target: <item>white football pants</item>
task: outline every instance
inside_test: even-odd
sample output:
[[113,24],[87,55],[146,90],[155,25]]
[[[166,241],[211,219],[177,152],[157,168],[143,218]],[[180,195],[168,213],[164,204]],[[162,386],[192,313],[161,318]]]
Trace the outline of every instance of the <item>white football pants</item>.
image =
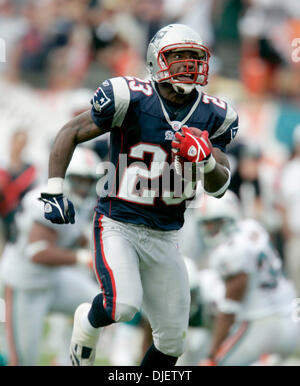
[[233,327],[229,336],[222,345],[216,358],[219,365],[224,366],[248,366],[259,360],[262,355],[269,354],[276,354],[283,359],[292,354],[298,344],[300,337],[300,328],[299,324],[293,321],[290,315],[284,315],[276,314],[271,316],[248,322],[236,323]]
[[37,366],[40,352],[44,322],[48,313],[62,313],[68,315],[72,318],[78,305],[84,302],[91,302],[98,292],[98,288],[97,284],[92,278],[76,269],[72,268],[62,268],[58,273],[52,287],[41,289],[23,289],[8,287],[5,288],[6,311],[6,329],[7,341],[11,366]]
[[135,314],[142,307],[152,327],[153,337],[155,347],[165,354],[178,357],[184,352],[185,338],[188,326],[190,299],[190,293],[188,277],[185,265],[178,248],[177,231],[166,231],[154,230],[148,227],[116,221],[96,213],[94,224],[95,272],[103,292],[105,309],[112,319],[118,322],[131,320]]

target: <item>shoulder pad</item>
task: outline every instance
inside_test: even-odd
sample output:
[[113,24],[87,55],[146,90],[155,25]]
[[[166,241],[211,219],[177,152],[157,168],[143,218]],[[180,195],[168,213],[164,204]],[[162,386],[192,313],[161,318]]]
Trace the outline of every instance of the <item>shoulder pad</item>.
[[103,117],[111,117],[111,126],[121,126],[127,112],[130,102],[130,92],[125,78],[121,77],[116,77],[104,81],[97,89],[91,102],[93,104],[93,108],[96,112],[100,120]]
[[[211,139],[217,138],[218,137],[225,133],[232,124],[237,121],[238,117],[238,115],[236,111],[228,104],[226,104],[226,108],[225,111],[220,111],[220,109],[215,109],[215,114],[218,115],[223,122],[222,123],[213,134],[211,137]],[[235,130],[234,135],[236,134],[237,128],[236,126],[236,132]],[[236,125],[237,126],[238,122]]]

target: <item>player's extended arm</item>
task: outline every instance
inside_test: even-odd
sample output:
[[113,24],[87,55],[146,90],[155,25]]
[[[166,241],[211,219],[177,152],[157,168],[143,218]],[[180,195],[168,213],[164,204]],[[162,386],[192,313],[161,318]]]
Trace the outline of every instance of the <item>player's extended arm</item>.
[[25,253],[26,257],[35,263],[50,266],[58,266],[79,264],[90,267],[92,266],[92,258],[90,252],[84,249],[73,250],[69,249],[63,249],[57,246],[58,235],[56,231],[36,222],[35,221],[30,232],[27,245],[25,249]]
[[41,199],[45,204],[44,208],[45,218],[53,223],[62,224],[75,223],[75,213],[73,205],[63,194],[63,189],[64,177],[76,146],[80,143],[90,140],[102,134],[105,132],[95,124],[92,118],[90,110],[89,110],[79,115],[64,125],[57,135],[50,154],[49,163],[49,175],[47,192],[41,193]]
[[90,110],[82,113],[68,122],[68,123],[64,125],[57,135],[50,154],[49,163],[49,178],[55,178],[57,177],[64,178],[68,166],[75,148],[78,144],[92,139],[102,134],[103,132],[94,122],[92,119]]
[[230,329],[235,321],[235,317],[236,313],[240,311],[240,303],[244,296],[246,289],[248,278],[247,274],[243,273],[240,273],[236,275],[231,277],[226,280],[226,290],[225,299],[218,305],[221,311],[217,316],[214,325],[213,334],[210,352],[209,357],[214,360],[218,358],[218,353],[222,346],[222,344],[228,336]]

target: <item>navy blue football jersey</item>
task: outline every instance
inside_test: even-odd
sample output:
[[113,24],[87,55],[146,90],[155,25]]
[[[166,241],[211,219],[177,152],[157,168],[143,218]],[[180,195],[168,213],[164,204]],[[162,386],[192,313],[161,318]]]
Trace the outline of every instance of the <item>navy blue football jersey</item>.
[[184,223],[184,212],[187,206],[187,202],[195,196],[195,183],[183,180],[174,170],[172,160],[171,143],[174,138],[175,132],[185,125],[208,131],[213,146],[225,151],[227,145],[236,135],[238,124],[238,117],[236,112],[224,101],[206,94],[196,89],[190,102],[186,105],[180,107],[177,111],[159,95],[155,84],[149,80],[143,80],[132,77],[119,77],[104,81],[96,91],[92,101],[92,117],[96,125],[106,131],[110,131],[110,157],[111,167],[107,175],[107,180],[98,202],[97,211],[115,220],[145,225],[155,229],[170,230],[179,229]]

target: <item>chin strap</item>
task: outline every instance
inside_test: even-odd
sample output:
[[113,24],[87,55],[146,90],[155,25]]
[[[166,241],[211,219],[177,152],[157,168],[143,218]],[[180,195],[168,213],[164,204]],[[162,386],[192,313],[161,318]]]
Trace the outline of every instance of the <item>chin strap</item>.
[[175,91],[179,94],[190,94],[193,90],[195,88],[195,84],[177,84],[171,83]]

